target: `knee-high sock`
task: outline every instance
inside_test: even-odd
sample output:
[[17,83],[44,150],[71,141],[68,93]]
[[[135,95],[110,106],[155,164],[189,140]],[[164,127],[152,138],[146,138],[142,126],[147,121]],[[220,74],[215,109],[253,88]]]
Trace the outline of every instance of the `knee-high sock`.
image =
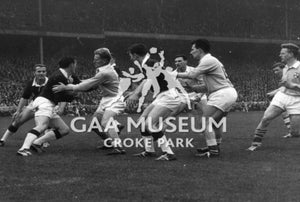
[[204,134],[205,134],[206,142],[208,147],[217,145],[217,143],[215,133],[212,127],[209,127],[209,121],[206,121],[206,126]]
[[11,124],[5,132],[1,139],[2,141],[6,141],[7,140],[9,136],[13,135],[18,129],[18,127],[16,127]]
[[169,154],[174,154],[171,148],[165,135],[162,135],[164,136],[159,139],[158,140],[158,144],[160,148],[161,148],[163,152],[165,152]]
[[289,115],[286,111],[282,113],[282,117],[285,125],[287,128],[290,134],[291,131],[290,130],[291,126],[290,128],[291,125],[290,124],[290,119]]
[[257,128],[255,131],[253,142],[252,144],[257,144],[255,145],[260,144],[261,144],[263,138],[267,131],[267,129],[263,129]]
[[152,136],[143,136],[144,143],[145,149],[145,151],[150,152],[155,152],[153,138]]
[[32,130],[28,132],[23,144],[21,148],[19,149],[21,150],[25,149],[29,149],[33,142],[39,137],[40,134],[41,133],[33,129]]
[[115,129],[109,129],[107,133],[108,133],[108,134],[112,139],[112,145],[115,147],[122,147],[121,139],[119,138],[118,134]]
[[41,145],[46,142],[49,142],[53,140],[56,140],[57,138],[54,132],[54,130],[53,132],[52,130],[48,132],[44,135],[40,137],[33,142],[34,144]]

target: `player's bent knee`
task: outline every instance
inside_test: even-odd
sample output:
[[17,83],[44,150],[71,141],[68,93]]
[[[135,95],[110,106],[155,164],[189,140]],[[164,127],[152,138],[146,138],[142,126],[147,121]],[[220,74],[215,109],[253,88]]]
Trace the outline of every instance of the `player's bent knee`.
[[262,124],[265,125],[269,125],[272,119],[270,119],[270,118],[266,116],[262,118]]
[[32,129],[28,132],[35,135],[38,137],[42,134],[37,130],[33,129]]
[[142,136],[151,136],[151,133],[146,130],[144,130],[140,129],[140,132]]
[[66,128],[57,130],[56,128],[53,132],[55,133],[56,140],[57,139],[59,139],[69,134],[70,130],[68,127]]
[[18,126],[11,124],[8,128],[9,131],[13,133],[17,132],[18,128]]
[[156,141],[160,138],[163,137],[164,133],[161,131],[157,132],[155,132],[151,133],[154,141]]
[[101,122],[101,126],[104,128],[106,128],[106,126],[108,122],[109,121],[103,120]]

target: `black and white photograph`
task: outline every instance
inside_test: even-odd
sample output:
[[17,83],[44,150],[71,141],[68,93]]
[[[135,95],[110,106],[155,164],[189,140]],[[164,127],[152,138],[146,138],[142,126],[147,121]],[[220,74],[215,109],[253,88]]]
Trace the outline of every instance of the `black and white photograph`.
[[295,0],[43,0],[0,0],[0,202],[65,201],[142,201],[247,202],[300,202],[300,5],[300,1]]

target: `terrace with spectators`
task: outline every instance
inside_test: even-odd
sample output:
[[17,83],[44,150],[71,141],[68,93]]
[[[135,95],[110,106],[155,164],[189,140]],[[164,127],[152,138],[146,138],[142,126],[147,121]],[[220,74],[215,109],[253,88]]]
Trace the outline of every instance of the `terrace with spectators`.
[[[95,74],[91,62],[92,51],[100,46],[105,46],[110,48],[116,57],[118,66],[124,70],[131,65],[126,51],[128,46],[134,42],[143,42],[150,46],[159,46],[166,50],[166,63],[172,66],[173,57],[178,53],[189,53],[189,41],[159,40],[154,39],[122,37],[122,34],[127,33],[162,34],[181,36],[185,35],[219,37],[217,42],[213,40],[214,54],[224,63],[230,77],[239,92],[239,101],[244,103],[251,102],[267,102],[266,93],[270,90],[277,88],[277,80],[272,73],[269,67],[277,60],[278,51],[278,44],[236,44],[234,38],[273,40],[297,40],[299,31],[297,14],[300,13],[300,7],[295,0],[290,0],[285,2],[268,0],[254,2],[249,0],[234,1],[226,0],[222,1],[196,0],[185,1],[179,0],[130,0],[125,4],[120,0],[109,1],[103,0],[96,1],[92,0],[83,1],[79,0],[22,0],[0,0],[0,31],[2,35],[0,51],[0,77],[1,81],[0,98],[2,105],[16,105],[21,94],[24,81],[32,77],[32,67],[35,63],[39,63],[39,48],[38,37],[46,32],[55,32],[59,37],[44,37],[44,62],[48,67],[49,75],[56,67],[56,63],[62,55],[73,55],[77,57],[79,64],[78,73],[81,78],[87,78]],[[120,38],[114,38],[108,35],[103,39],[88,39],[79,36],[85,33],[94,34],[104,34],[111,32],[119,32]],[[84,104],[97,104],[99,98],[96,93],[80,94],[80,102]],[[27,36],[14,35],[10,36],[4,34],[9,31],[23,35],[23,31],[36,31],[31,34],[26,32]],[[78,38],[66,38],[65,33],[78,33]],[[219,42],[227,38],[233,39],[231,45]],[[197,64],[192,61],[192,65]]]

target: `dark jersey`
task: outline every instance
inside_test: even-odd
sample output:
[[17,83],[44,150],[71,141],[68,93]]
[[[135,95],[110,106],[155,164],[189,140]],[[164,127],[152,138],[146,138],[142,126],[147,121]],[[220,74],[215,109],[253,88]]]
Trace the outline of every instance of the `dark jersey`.
[[34,79],[28,82],[27,83],[23,91],[22,98],[24,99],[28,99],[32,98],[33,101],[42,91],[45,86],[46,83],[42,85],[34,85]]
[[[60,102],[70,102],[74,99],[74,95],[69,93],[66,91],[55,93],[52,90],[53,86],[55,85],[59,85],[59,83],[62,83],[66,85],[70,83],[71,84],[76,84],[80,83],[80,81],[78,77],[74,76],[72,76],[72,79],[68,79],[64,76],[60,70],[56,70],[49,78],[49,79],[46,85],[42,91],[40,95],[41,96],[46,98],[56,104],[57,104]],[[69,81],[72,80],[74,81]]]
[[[160,89],[160,92],[159,93],[169,90],[168,87],[168,83],[165,79],[165,75],[161,72],[158,76],[156,76],[157,81]],[[142,72],[147,80],[148,77],[147,76],[147,70],[143,66],[142,68]],[[145,67],[147,68],[149,68],[150,65],[151,66],[155,65],[150,62],[148,64],[149,58],[145,63],[148,67]],[[153,87],[151,87],[152,92],[153,91]]]

